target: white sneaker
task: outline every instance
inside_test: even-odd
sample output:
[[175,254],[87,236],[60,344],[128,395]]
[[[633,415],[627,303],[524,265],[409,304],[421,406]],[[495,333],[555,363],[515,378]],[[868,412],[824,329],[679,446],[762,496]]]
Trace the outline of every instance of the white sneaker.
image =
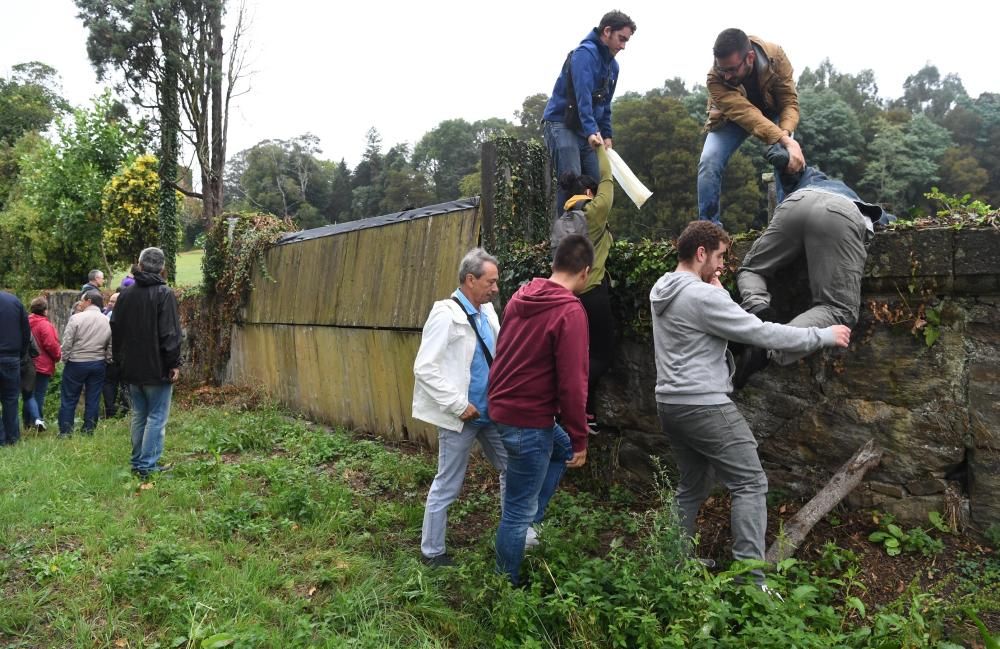
[[529,526],[527,529],[525,539],[525,547],[526,549],[538,546],[540,543],[537,530],[533,526]]
[[43,432],[46,430],[46,426],[45,422],[41,419],[35,419],[34,426],[38,432]]

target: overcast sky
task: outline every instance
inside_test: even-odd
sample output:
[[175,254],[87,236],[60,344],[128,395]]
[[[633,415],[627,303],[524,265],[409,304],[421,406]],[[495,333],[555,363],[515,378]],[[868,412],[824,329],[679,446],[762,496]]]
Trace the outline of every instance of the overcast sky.
[[[250,29],[249,92],[233,102],[230,130],[229,154],[270,138],[290,138],[308,131],[320,137],[325,158],[358,162],[369,127],[379,128],[385,148],[403,140],[412,144],[441,121],[452,118],[512,117],[526,95],[550,91],[565,56],[614,4],[589,0],[553,3],[519,0],[492,3],[469,1],[386,2],[382,0],[326,3],[313,0],[248,0],[253,21]],[[718,32],[732,25],[782,45],[798,74],[828,57],[840,72],[874,69],[882,98],[901,97],[903,80],[930,61],[943,73],[958,73],[970,95],[1000,91],[1000,68],[994,46],[1000,10],[988,0],[914,1],[843,0],[839,3],[661,2],[618,4],[637,23],[638,31],[618,59],[622,68],[617,93],[649,90],[678,75],[691,85],[702,82],[712,61],[711,46]],[[61,73],[65,97],[79,106],[101,90],[85,53],[86,34],[72,0],[5,1],[0,29],[0,75],[18,63],[39,59]],[[764,6],[788,8],[784,14],[765,11]]]

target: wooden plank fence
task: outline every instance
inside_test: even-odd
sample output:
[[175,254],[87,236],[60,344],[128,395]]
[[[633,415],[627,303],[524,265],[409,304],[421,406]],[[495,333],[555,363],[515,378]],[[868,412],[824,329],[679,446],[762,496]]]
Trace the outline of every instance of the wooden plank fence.
[[479,241],[480,215],[478,198],[462,200],[289,235],[265,253],[265,267],[273,282],[259,277],[248,299],[241,325],[235,327],[228,373],[230,381],[260,386],[280,402],[316,420],[372,432],[391,439],[417,439],[436,446],[436,430],[410,417],[413,383],[412,365],[420,342],[421,329],[433,302],[447,296],[457,284],[457,267],[463,255]]

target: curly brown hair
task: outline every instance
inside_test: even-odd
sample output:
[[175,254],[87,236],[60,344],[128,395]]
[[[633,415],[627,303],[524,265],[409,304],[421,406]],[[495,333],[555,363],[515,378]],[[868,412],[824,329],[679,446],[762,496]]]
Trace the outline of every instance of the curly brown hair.
[[676,248],[679,261],[688,262],[693,259],[699,247],[704,247],[707,252],[713,252],[718,249],[720,245],[729,245],[731,241],[730,237],[721,227],[710,221],[704,220],[690,222],[677,239]]

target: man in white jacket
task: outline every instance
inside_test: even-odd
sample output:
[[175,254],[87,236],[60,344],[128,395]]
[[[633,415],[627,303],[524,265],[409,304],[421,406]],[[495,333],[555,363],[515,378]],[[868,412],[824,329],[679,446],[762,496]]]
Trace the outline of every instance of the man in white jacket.
[[498,261],[480,247],[467,252],[461,262],[458,274],[459,286],[449,298],[434,303],[423,329],[421,343],[414,365],[415,382],[412,411],[413,417],[438,427],[439,452],[438,469],[427,498],[422,530],[421,551],[424,562],[435,567],[452,565],[452,558],[446,553],[445,540],[448,507],[457,499],[462,487],[473,443],[478,440],[488,461],[500,472],[500,494],[504,491],[507,456],[497,428],[487,413],[487,387],[499,326],[498,318],[491,302],[498,292]]

